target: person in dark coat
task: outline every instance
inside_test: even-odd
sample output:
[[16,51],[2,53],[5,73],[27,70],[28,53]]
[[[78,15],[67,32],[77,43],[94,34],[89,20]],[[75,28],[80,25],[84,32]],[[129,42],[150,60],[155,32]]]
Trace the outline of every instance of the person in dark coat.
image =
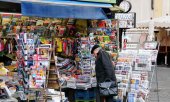
[[[98,83],[104,82],[106,78],[107,79],[110,79],[114,81],[116,81],[116,78],[114,70],[113,64],[110,58],[110,56],[107,52],[102,49],[101,48],[99,45],[94,45],[91,50],[91,54],[93,54],[94,55],[96,59],[95,63],[96,67],[95,65],[96,78],[97,82],[97,86],[98,88]],[[102,97],[101,98],[98,90],[98,89],[97,87],[96,94],[96,102],[104,102],[100,100],[103,98]],[[114,100],[113,96],[106,96],[105,98],[104,96],[105,102],[114,102]]]

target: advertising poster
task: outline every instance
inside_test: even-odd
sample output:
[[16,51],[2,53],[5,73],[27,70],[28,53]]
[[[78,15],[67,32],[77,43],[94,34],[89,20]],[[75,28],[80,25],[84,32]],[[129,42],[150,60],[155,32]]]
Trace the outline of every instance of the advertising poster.
[[135,28],[136,26],[136,22],[135,24],[136,20],[136,14],[134,13],[115,13],[115,19],[119,20],[119,28]]

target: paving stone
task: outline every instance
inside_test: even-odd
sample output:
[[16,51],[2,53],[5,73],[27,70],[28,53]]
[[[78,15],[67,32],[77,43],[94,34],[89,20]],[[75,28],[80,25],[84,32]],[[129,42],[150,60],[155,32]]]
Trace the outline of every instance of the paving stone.
[[[159,102],[170,102],[170,75],[169,77],[170,73],[170,68],[162,67],[158,67],[157,69],[157,81],[156,79],[156,72],[155,72],[152,80],[150,92],[149,97],[147,102],[158,102],[158,98],[159,100]],[[158,90],[157,87],[157,82],[158,80]],[[158,91],[158,95],[157,93]],[[158,96],[159,94],[159,98]]]

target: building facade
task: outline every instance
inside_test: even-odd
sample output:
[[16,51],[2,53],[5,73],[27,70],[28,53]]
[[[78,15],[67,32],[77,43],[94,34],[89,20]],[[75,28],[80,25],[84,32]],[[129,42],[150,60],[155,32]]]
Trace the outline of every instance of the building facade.
[[[132,6],[132,8],[130,12],[136,12],[136,22],[139,22],[148,20],[152,18],[157,18],[162,16],[166,16],[166,15],[170,16],[170,0],[127,0],[131,2]],[[160,30],[156,33],[155,31],[155,39],[156,37],[155,41],[156,39],[160,44],[158,56],[157,63],[158,61],[158,65],[160,64],[164,64],[170,66],[170,36],[169,31],[170,29],[168,30],[164,28],[157,28]]]
[[132,6],[132,8],[130,12],[136,12],[137,16],[136,17],[138,18],[136,19],[138,23],[138,21],[147,20],[151,18],[154,18],[166,15],[170,15],[170,0],[127,0],[131,2]]

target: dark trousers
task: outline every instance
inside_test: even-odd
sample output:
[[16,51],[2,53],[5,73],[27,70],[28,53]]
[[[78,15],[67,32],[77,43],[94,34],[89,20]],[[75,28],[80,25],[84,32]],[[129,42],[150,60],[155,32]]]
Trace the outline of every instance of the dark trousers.
[[96,102],[104,102],[105,99],[105,102],[116,102],[116,101],[113,96],[107,96],[105,97],[101,96],[103,97],[100,96],[98,88],[96,88]]

